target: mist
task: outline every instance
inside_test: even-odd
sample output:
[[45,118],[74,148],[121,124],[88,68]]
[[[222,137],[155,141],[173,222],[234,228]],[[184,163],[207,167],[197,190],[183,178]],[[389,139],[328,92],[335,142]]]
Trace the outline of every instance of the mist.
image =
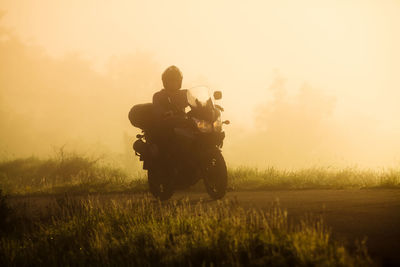
[[160,68],[147,54],[136,54],[123,57],[110,59],[107,74],[101,74],[93,70],[90,62],[84,60],[77,54],[71,54],[58,59],[48,56],[43,48],[24,44],[13,34],[1,27],[0,32],[2,39],[0,44],[1,72],[0,76],[1,90],[0,96],[1,102],[0,122],[1,128],[1,149],[3,153],[17,156],[38,155],[47,155],[56,147],[60,147],[65,145],[71,149],[88,149],[114,153],[124,151],[123,137],[129,131],[133,134],[127,118],[127,112],[134,103],[150,101],[154,88],[160,88],[159,76]]
[[298,88],[288,89],[288,79],[284,78],[279,72],[274,72],[271,84],[265,89],[269,97],[261,104],[254,109],[254,126],[241,128],[233,126],[233,130],[229,132],[235,140],[229,143],[227,153],[237,165],[263,167],[267,166],[292,169],[312,167],[359,167],[363,168],[394,167],[399,165],[399,143],[396,137],[396,131],[390,131],[382,128],[382,123],[370,117],[349,113],[347,119],[338,115],[338,98],[328,94],[306,82],[300,84]]
[[[11,2],[3,6],[7,10],[0,23],[0,150],[3,156],[14,157],[34,155],[49,156],[55,148],[63,146],[84,153],[99,153],[107,155],[124,155],[125,160],[137,163],[130,146],[138,130],[129,125],[127,113],[134,104],[151,101],[153,93],[162,88],[161,72],[170,65],[178,65],[184,73],[183,88],[204,85],[223,92],[222,104],[227,112],[224,117],[233,123],[225,127],[227,134],[224,150],[228,164],[232,166],[245,165],[263,167],[298,168],[314,166],[359,166],[370,168],[398,166],[400,158],[400,108],[398,104],[400,83],[398,79],[400,56],[395,44],[400,44],[400,38],[394,34],[397,19],[394,15],[400,8],[395,2],[377,7],[372,2],[364,5],[357,2],[347,5],[330,3],[331,10],[317,5],[316,11],[300,6],[298,14],[287,3],[263,6],[259,3],[247,6],[233,4],[231,13],[222,13],[225,4],[211,5],[208,1],[205,5],[184,4],[176,0],[162,12],[151,4],[124,4],[111,11],[105,2],[98,5],[99,19],[88,11],[93,6],[74,3],[71,8],[64,5],[45,5],[44,11],[30,11],[28,3],[18,16],[16,12],[19,6]],[[168,13],[179,14],[179,18],[165,19]],[[285,22],[287,17],[295,17],[296,25]],[[139,27],[145,19],[152,22]],[[188,12],[179,12],[178,5]],[[76,11],[77,20],[72,19]]]

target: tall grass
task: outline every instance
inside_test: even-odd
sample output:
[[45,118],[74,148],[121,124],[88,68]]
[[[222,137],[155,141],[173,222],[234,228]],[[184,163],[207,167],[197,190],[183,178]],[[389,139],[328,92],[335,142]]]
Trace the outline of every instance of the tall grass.
[[359,245],[357,251],[350,253],[341,245],[332,241],[330,233],[320,220],[308,220],[294,225],[288,223],[287,214],[276,206],[267,211],[251,209],[244,209],[236,202],[220,201],[211,205],[200,202],[193,204],[187,200],[170,202],[162,204],[146,197],[140,200],[128,199],[121,203],[111,202],[100,202],[92,198],[81,200],[66,197],[45,208],[38,215],[20,220],[14,218],[13,229],[0,237],[0,262],[5,266],[166,266],[349,266],[365,266],[371,264],[364,244]]
[[241,167],[234,169],[229,170],[230,190],[256,190],[279,189],[338,189],[361,188],[400,188],[400,169],[374,170],[366,170],[354,168],[341,168],[318,167],[296,170],[280,170],[272,167],[262,170],[256,168]]
[[60,193],[71,192],[78,193],[126,191],[131,189],[138,190],[145,190],[146,184],[144,180],[140,177],[130,178],[126,172],[119,168],[99,163],[101,159],[95,159],[82,155],[74,153],[67,153],[61,151],[52,158],[42,159],[34,157],[16,159],[0,162],[0,186],[7,194],[56,193]]
[[[143,171],[136,174],[129,174],[121,168],[106,165],[99,160],[73,153],[66,153],[62,151],[52,158],[42,159],[33,157],[8,160],[0,162],[0,189],[9,194],[24,194],[61,193],[120,192],[124,191],[141,192],[147,191],[147,180]],[[376,170],[364,170],[353,168],[336,169],[332,168],[311,168],[291,171],[272,168],[261,170],[254,168],[240,167],[229,170],[228,189],[232,191],[249,190],[290,189],[335,189],[358,188],[400,188],[400,169]],[[191,189],[200,191],[205,189],[200,183]]]

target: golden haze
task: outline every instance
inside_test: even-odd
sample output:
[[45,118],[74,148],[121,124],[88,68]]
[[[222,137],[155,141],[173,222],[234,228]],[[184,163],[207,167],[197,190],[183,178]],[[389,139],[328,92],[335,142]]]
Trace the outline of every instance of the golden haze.
[[224,92],[225,118],[232,120],[232,125],[227,127],[225,153],[230,164],[271,165],[281,167],[303,167],[313,165],[357,165],[370,167],[398,165],[400,155],[400,104],[400,51],[399,18],[400,5],[398,1],[152,1],[19,1],[3,0],[0,5],[4,13],[0,23],[0,149],[6,155],[48,154],[52,147],[66,144],[79,150],[99,149],[108,153],[130,153],[130,141],[136,132],[127,121],[127,112],[133,104],[151,100],[152,93],[161,88],[160,74],[167,65],[175,64],[183,70],[185,87],[204,84]]

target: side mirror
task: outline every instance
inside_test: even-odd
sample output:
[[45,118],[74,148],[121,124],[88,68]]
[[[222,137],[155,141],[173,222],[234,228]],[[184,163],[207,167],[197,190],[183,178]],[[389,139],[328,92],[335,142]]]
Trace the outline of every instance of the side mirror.
[[222,92],[220,91],[215,91],[213,95],[215,100],[220,100],[222,97]]

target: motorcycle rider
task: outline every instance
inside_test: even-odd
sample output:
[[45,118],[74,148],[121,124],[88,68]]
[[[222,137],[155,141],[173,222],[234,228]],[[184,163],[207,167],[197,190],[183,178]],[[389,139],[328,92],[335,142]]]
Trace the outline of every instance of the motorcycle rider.
[[156,110],[157,115],[166,118],[174,116],[178,116],[184,114],[184,109],[188,104],[186,98],[186,90],[180,90],[182,84],[183,76],[180,70],[176,66],[172,65],[165,70],[162,75],[162,80],[164,88],[158,92],[153,95],[153,104]]
[[157,140],[162,150],[170,149],[176,145],[176,140],[174,140],[174,127],[185,124],[185,109],[188,105],[186,94],[187,94],[187,90],[181,89],[183,77],[182,73],[177,66],[172,65],[165,70],[162,75],[162,80],[164,88],[153,95],[153,103],[156,115],[158,119]]

